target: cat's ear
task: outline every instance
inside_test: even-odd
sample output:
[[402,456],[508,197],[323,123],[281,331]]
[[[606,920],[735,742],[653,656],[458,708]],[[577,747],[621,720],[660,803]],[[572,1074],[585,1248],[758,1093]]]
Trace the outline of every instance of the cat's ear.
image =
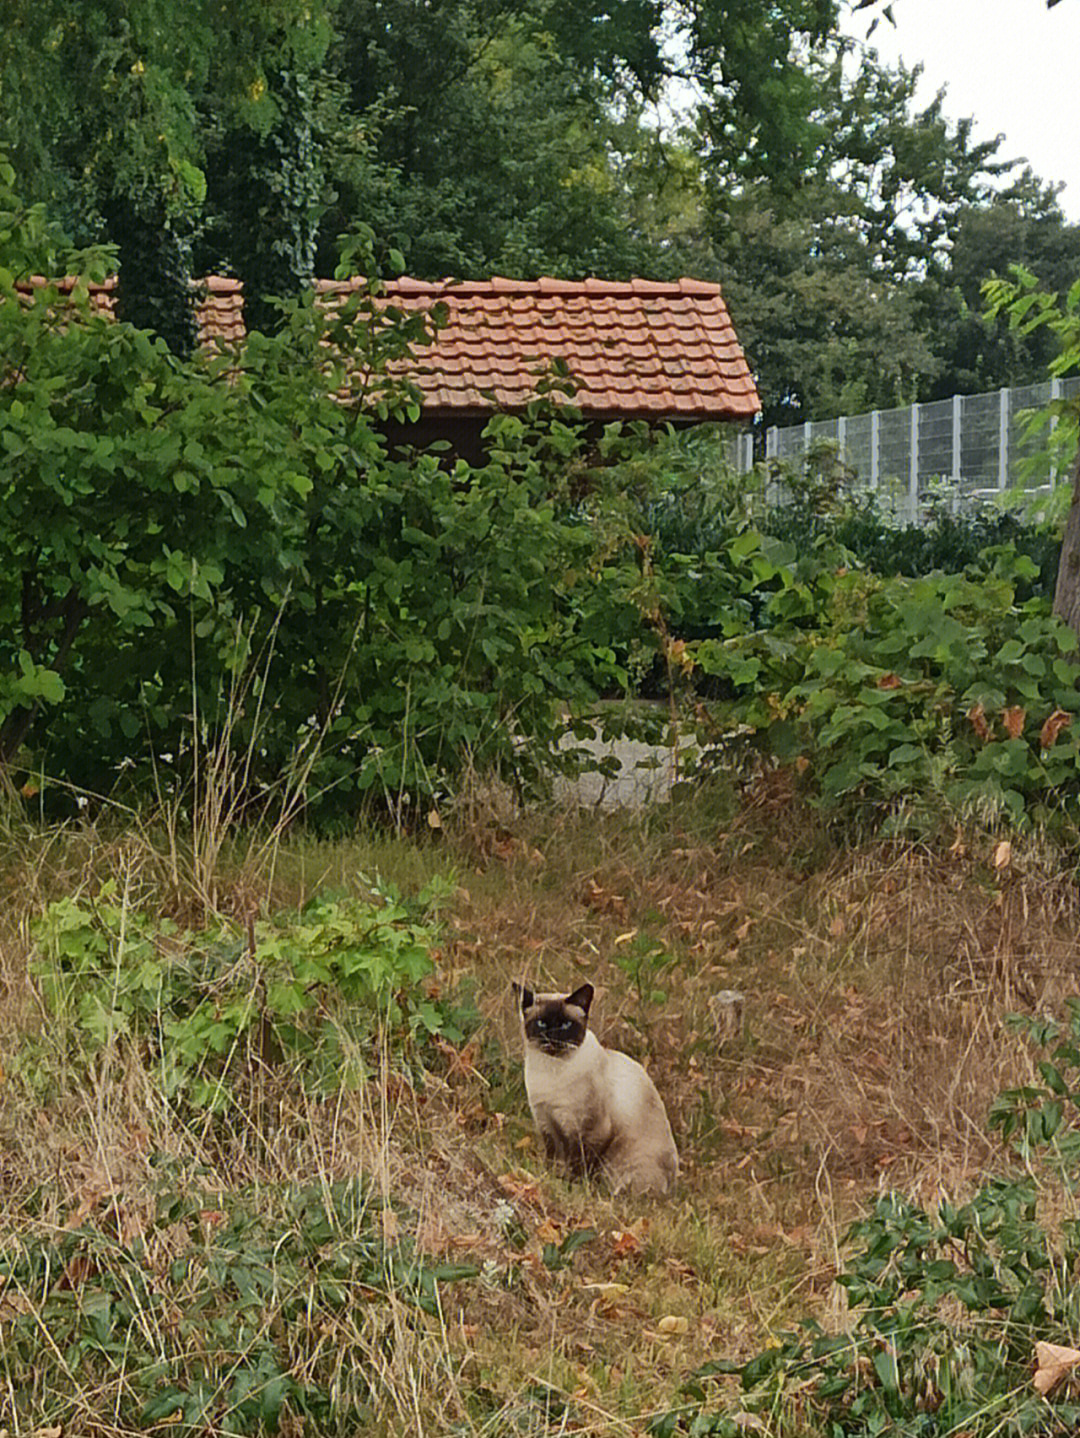
[[586,983],[565,998],[565,1005],[579,1007],[587,1017],[594,995],[594,987],[590,984]]
[[533,992],[527,986],[517,983],[515,980],[512,984],[512,989],[516,997],[519,999],[521,1008],[523,1013],[533,1006],[535,999]]

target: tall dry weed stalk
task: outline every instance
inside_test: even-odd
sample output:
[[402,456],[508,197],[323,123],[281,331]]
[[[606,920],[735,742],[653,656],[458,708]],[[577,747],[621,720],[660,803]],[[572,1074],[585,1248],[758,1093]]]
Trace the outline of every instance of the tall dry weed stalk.
[[249,658],[229,668],[228,688],[215,715],[206,714],[200,706],[196,650],[192,631],[191,668],[192,710],[190,736],[191,776],[187,784],[170,793],[160,759],[153,759],[157,805],[147,821],[136,819],[152,847],[156,829],[165,834],[167,873],[175,894],[191,896],[206,914],[222,912],[222,857],[239,840],[243,852],[228,868],[241,876],[239,887],[265,901],[272,888],[282,840],[313,798],[324,797],[326,789],[313,796],[309,787],[339,705],[360,627],[354,628],[345,662],[335,679],[322,720],[313,715],[306,733],[296,735],[296,747],[282,773],[269,786],[255,777],[266,728],[278,633],[288,599],[279,608],[258,654],[251,648],[257,622],[235,629],[234,652]]

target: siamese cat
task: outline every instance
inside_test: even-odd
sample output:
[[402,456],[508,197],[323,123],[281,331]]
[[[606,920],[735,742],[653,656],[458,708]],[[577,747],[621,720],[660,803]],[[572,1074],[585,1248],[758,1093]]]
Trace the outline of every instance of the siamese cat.
[[663,1102],[645,1069],[628,1055],[603,1047],[588,1026],[588,1013],[594,994],[593,985],[585,984],[566,997],[550,993],[534,994],[529,988],[514,983],[514,993],[520,999],[525,1046],[524,1073],[529,1105],[548,1158],[566,1163],[573,1174],[601,1173],[616,1191],[670,1194],[678,1175],[678,1157]]

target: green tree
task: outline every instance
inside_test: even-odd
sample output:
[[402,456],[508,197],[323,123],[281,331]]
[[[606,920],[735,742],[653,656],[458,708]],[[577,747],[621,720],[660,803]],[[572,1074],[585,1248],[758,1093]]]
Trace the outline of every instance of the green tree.
[[117,248],[121,271],[117,298],[120,314],[138,324],[153,325],[179,353],[189,352],[195,337],[189,254],[194,225],[206,195],[196,101],[209,73],[210,0],[170,9],[153,0],[107,0],[89,7],[74,0],[11,0],[0,36],[0,142],[10,155],[31,199],[48,203],[50,212],[81,245],[108,238]]
[[342,0],[332,67],[349,90],[349,108],[362,132],[349,183],[339,186],[338,229],[362,219],[407,254],[410,270],[419,275],[553,272],[559,274],[670,274],[674,258],[669,245],[654,246],[649,220],[635,209],[645,172],[662,179],[665,163],[658,107],[673,80],[691,81],[701,96],[702,129],[734,173],[796,175],[809,143],[811,90],[802,76],[804,59],[836,19],[832,0],[790,0],[765,8],[749,0],[709,0],[690,8],[654,0],[623,0],[614,6],[554,0],[449,0],[419,8],[407,0]]
[[947,265],[929,276],[916,297],[916,310],[932,344],[939,367],[937,375],[921,388],[918,398],[931,400],[957,393],[974,393],[1006,385],[1022,385],[1041,382],[1057,351],[1053,337],[1044,327],[1024,333],[1010,327],[1003,315],[992,319],[984,312],[983,283],[992,276],[1007,276],[1012,265],[1019,264],[1035,276],[1046,291],[1065,292],[1080,269],[1080,226],[1068,224],[1057,200],[1057,189],[1026,171],[1004,191],[991,194],[981,204],[964,206],[957,215]]
[[770,179],[740,186],[721,160],[706,170],[707,205],[720,269],[737,328],[758,374],[769,423],[785,423],[910,402],[941,366],[932,344],[929,317],[918,301],[927,278],[945,269],[959,218],[987,200],[991,180],[1008,167],[995,159],[996,142],[975,144],[969,120],[954,126],[943,117],[941,95],[921,110],[914,105],[918,71],[883,66],[871,52],[852,71],[846,44],[809,61],[806,72],[817,88],[812,118],[817,139],[812,163],[794,189]]
[[264,4],[201,0],[106,0],[92,7],[71,0],[13,0],[0,39],[0,136],[31,199],[45,202],[79,245],[107,239],[118,248],[118,314],[138,326],[151,326],[180,354],[190,353],[194,340],[193,249],[208,218],[221,217],[229,227],[228,262],[248,282],[255,324],[273,322],[263,302],[267,293],[296,294],[311,275],[315,236],[326,188],[312,133],[323,63],[330,37],[327,0],[277,0]]
[[[1080,279],[1075,280],[1064,294],[1047,292],[1034,274],[1016,264],[1008,278],[997,277],[987,281],[983,288],[990,320],[1001,317],[1013,332],[1024,338],[1043,331],[1050,339],[1056,353],[1049,366],[1050,375],[1059,378],[1080,371]],[[1060,424],[1055,434],[1055,447],[1072,451],[1073,470],[1070,497],[1066,513],[1053,608],[1055,613],[1080,636],[1080,453],[1076,449],[1079,426],[1077,401],[1058,401],[1051,407]]]

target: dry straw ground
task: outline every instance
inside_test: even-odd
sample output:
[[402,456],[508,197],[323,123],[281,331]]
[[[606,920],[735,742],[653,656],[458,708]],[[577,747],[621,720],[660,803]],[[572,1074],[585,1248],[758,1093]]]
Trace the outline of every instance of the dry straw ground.
[[[170,846],[139,825],[43,831],[12,820],[4,845],[0,923],[0,1248],[33,1234],[96,1229],[122,1248],[145,1231],[164,1167],[211,1227],[225,1193],[272,1214],[288,1184],[329,1185],[358,1175],[387,1240],[406,1233],[432,1259],[476,1264],[479,1277],[443,1288],[437,1310],[425,1315],[392,1291],[347,1304],[334,1325],[292,1319],[296,1363],[336,1363],[337,1392],[366,1384],[370,1432],[431,1434],[532,1432],[643,1433],[649,1414],[676,1401],[683,1377],[706,1359],[750,1356],[801,1313],[840,1317],[833,1280],[844,1226],[867,1199],[889,1185],[926,1197],[963,1193],[996,1159],[984,1122],[994,1093],[1025,1075],[1028,1058],[1001,1023],[1006,1012],[1057,1009],[1076,984],[1076,887],[1062,859],[1036,845],[959,832],[941,841],[841,845],[787,788],[773,784],[734,797],[707,793],[642,815],[558,811],[508,819],[479,803],[461,821],[416,839],[367,835],[327,842],[294,833],[256,864],[242,837],[220,847],[213,884],[217,907],[239,913],[292,906],[322,888],[348,889],[376,870],[411,891],[435,872],[454,875],[457,893],[443,914],[437,985],[445,993],[469,989],[480,1021],[466,1046],[436,1045],[425,1073],[378,1072],[360,1091],[317,1101],[283,1082],[269,1094],[254,1082],[242,1119],[212,1129],[164,1109],[136,1055],[105,1057],[76,1080],[59,1059],[47,1082],[26,1082],[18,1057],[47,1021],[28,969],[31,918],[58,895],[88,893],[109,876],[138,903],[197,919],[201,900]],[[644,1059],[666,1099],[686,1168],[676,1201],[617,1200],[546,1173],[533,1142],[523,1091],[511,979],[556,987],[595,982],[594,1021],[602,1039]],[[68,1433],[126,1433],[124,1390],[136,1380],[122,1357],[92,1380],[41,1326],[41,1380],[30,1408],[16,1409],[8,1360],[0,1364],[0,1429],[32,1433],[62,1416]],[[710,999],[723,988],[746,994],[743,1032],[721,1038]],[[34,1301],[8,1287],[0,1298],[0,1345],[12,1317]],[[59,1276],[77,1306],[94,1273],[77,1270]],[[157,1234],[144,1255],[149,1269],[169,1263],[167,1235]],[[348,1431],[296,1420],[285,1405],[283,1431]],[[227,1412],[213,1431],[237,1431]]]

